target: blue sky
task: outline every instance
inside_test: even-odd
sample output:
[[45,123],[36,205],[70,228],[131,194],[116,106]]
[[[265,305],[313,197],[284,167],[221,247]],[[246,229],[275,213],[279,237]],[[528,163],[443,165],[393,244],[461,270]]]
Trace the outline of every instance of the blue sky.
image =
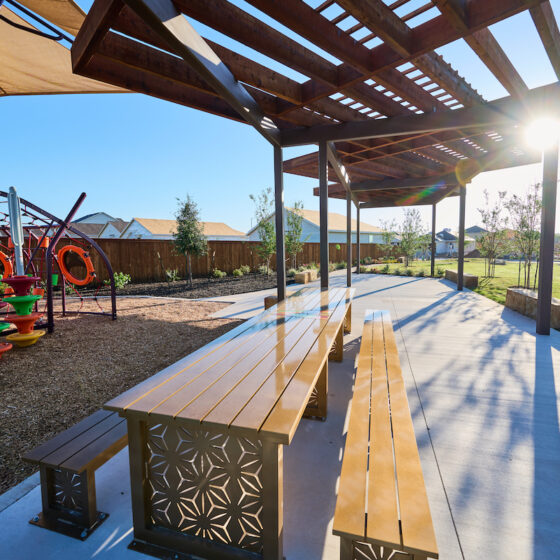
[[[21,196],[62,217],[83,190],[88,195],[80,214],[101,211],[126,219],[134,217],[172,218],[178,198],[190,194],[199,204],[202,220],[224,222],[244,232],[250,228],[254,210],[248,195],[273,184],[272,147],[251,127],[153,98],[136,94],[98,95],[3,97],[1,103],[2,123],[0,145],[2,154],[1,187],[16,186]],[[556,81],[555,76],[528,13],[524,12],[490,28],[530,88]],[[476,178],[468,189],[467,226],[479,222],[477,208],[481,206],[483,189],[522,192],[530,183],[541,180],[540,164],[506,171],[486,173]],[[506,95],[505,90],[463,41],[458,41],[438,51],[486,98],[493,99]],[[312,195],[315,180],[285,174],[285,201],[287,205],[301,199],[307,209],[318,209],[318,199]],[[438,228],[458,226],[458,198],[453,198],[438,204]],[[400,218],[402,209],[374,210],[362,211],[363,221],[378,225],[385,219]],[[194,24],[203,35],[252,57],[254,52],[203,26]],[[301,82],[305,78],[263,57],[259,60]],[[285,159],[313,151],[313,147],[286,150]],[[344,213],[345,202],[330,200],[329,210]],[[253,13],[259,12],[240,0],[234,3]],[[551,0],[558,19],[560,13],[560,0]],[[78,4],[87,11],[92,2],[78,0]],[[431,210],[420,207],[427,223]],[[421,0],[411,0],[410,7],[415,3],[422,4]],[[273,20],[259,14],[268,24]]]

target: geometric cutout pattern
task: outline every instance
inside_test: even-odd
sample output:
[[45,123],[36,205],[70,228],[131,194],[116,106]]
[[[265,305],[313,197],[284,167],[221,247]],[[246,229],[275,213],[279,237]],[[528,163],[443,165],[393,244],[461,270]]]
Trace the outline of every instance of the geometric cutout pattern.
[[403,552],[396,551],[391,548],[353,541],[353,560],[411,560],[414,556]]
[[64,470],[52,469],[53,478],[52,489],[52,499],[53,505],[77,511],[82,511],[85,496],[87,489],[84,478],[80,475]]
[[263,546],[263,528],[262,523],[263,503],[262,470],[263,451],[261,441],[198,428],[186,428],[173,423],[147,425],[148,463],[148,478],[151,490],[150,501],[152,523],[200,538],[225,544],[262,554]]
[[317,386],[314,386],[312,392],[310,396],[307,404],[307,408],[318,408],[319,406],[319,393],[317,389]]

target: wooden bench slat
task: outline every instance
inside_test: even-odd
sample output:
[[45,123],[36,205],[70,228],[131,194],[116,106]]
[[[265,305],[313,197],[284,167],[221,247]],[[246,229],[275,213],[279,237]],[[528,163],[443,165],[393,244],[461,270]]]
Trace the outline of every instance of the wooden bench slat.
[[116,414],[111,415],[93,426],[88,430],[82,433],[42,459],[41,463],[52,468],[58,468],[68,459],[89,445],[95,440],[111,430],[124,420]]
[[[171,365],[108,402],[103,407],[108,410],[121,411],[128,408],[142,398],[157,389],[164,386],[171,381],[207,356],[211,356],[219,349],[226,344],[237,338],[248,330],[254,328],[256,324],[270,321],[270,315],[260,314],[248,320],[185,357]],[[312,297],[319,290],[315,288],[297,291],[295,299]],[[283,308],[285,302],[281,302],[280,307]]]
[[95,470],[106,462],[127,445],[127,423],[125,419],[120,419],[121,421],[110,430],[91,443],[85,448],[79,451],[64,462],[60,466],[70,471],[81,473],[84,470]]
[[236,422],[237,417],[243,410],[247,410],[254,419],[253,427],[245,428],[253,431],[258,429],[268,414],[270,409],[264,411],[255,409],[254,404],[259,403],[264,404],[261,394],[262,388],[270,378],[269,388],[274,388],[274,402],[276,402],[284,390],[286,385],[302,363],[309,356],[310,340],[316,340],[329,319],[321,317],[325,313],[331,315],[331,309],[335,309],[340,301],[339,294],[324,292],[315,310],[311,308],[309,315],[302,319],[302,331],[289,342],[278,345],[276,354],[272,353],[264,360],[238,385],[204,418],[203,423],[221,425],[234,425],[240,429],[242,424]]
[[[309,352],[310,356],[314,354],[322,358],[317,360],[305,360],[290,379],[282,380],[270,378],[235,420],[233,426],[246,427],[259,430],[263,436],[271,437],[285,444],[289,444],[307,405],[309,398],[323,367],[338,331],[342,326],[348,306],[352,298],[353,290],[346,291],[345,299],[340,302],[332,316]],[[276,382],[280,382],[285,388],[279,398]]]
[[[248,374],[295,329],[297,329],[301,320],[294,316],[290,316],[278,321],[275,314],[274,322],[269,323],[263,329],[258,338],[251,338],[248,344],[243,345],[231,344],[226,346],[232,350],[227,358],[209,367],[195,380],[190,384],[186,385],[156,407],[151,410],[150,414],[193,418],[199,421],[222,399],[226,396],[231,389],[240,378]],[[309,305],[319,301],[318,294],[307,300]]]
[[384,328],[393,435],[393,440],[400,512],[403,547],[407,551],[423,553],[437,559],[437,546],[416,439],[413,426],[391,321],[387,312],[384,312]]
[[364,325],[352,400],[346,440],[333,525],[333,534],[359,539],[365,539],[366,486],[367,482],[368,449],[369,415],[370,401],[372,356],[373,324],[370,320]]
[[391,421],[389,407],[389,398],[383,327],[383,319],[380,311],[376,311],[374,317],[366,317],[366,321],[373,320],[373,357],[372,368],[373,374],[371,392],[369,475],[367,513],[367,538],[390,547],[397,549],[402,545],[397,504],[397,492],[391,432]]
[[105,420],[111,416],[117,416],[114,412],[103,410],[98,410],[88,417],[57,435],[48,441],[25,454],[22,458],[27,462],[34,463],[39,463],[45,457],[53,453],[81,434],[89,430],[100,422]]

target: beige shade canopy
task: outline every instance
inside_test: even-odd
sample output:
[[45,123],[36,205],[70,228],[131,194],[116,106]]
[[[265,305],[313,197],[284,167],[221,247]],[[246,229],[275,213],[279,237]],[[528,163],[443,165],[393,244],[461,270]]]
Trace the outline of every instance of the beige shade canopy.
[[[0,19],[0,96],[18,95],[78,93],[115,93],[127,91],[120,88],[77,75],[72,74],[70,51],[58,42],[17,28]],[[49,20],[54,24],[70,32],[75,33],[83,20],[83,12],[74,3],[60,0],[25,0],[24,4]],[[0,14],[10,21],[31,29],[35,28],[4,5],[0,7]]]

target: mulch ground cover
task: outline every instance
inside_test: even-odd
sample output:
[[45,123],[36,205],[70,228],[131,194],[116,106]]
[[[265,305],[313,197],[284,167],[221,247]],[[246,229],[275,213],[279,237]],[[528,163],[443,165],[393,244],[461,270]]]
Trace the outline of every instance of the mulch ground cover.
[[[176,301],[142,298],[118,299],[118,318],[115,322],[106,317],[81,314],[67,317],[55,316],[55,332],[42,338],[32,347],[11,349],[0,361],[0,385],[2,389],[0,403],[0,494],[34,472],[34,467],[20,461],[23,454],[102,407],[104,403],[239,324],[239,321],[213,318],[209,315],[227,305],[223,303]],[[87,300],[83,303],[73,302],[69,307],[82,306],[82,311],[99,311],[97,303]],[[109,311],[109,300],[103,300],[99,304]]]

